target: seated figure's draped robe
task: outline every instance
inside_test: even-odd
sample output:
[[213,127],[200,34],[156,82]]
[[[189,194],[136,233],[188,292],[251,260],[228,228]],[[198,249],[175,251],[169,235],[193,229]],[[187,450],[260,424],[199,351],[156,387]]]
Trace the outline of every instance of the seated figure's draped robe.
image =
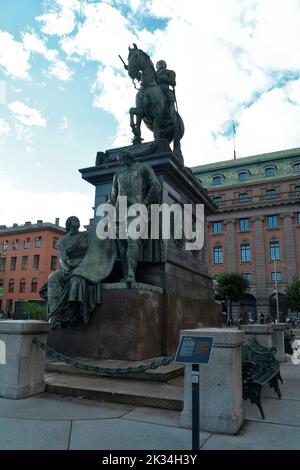
[[80,318],[84,323],[88,323],[91,314],[95,309],[97,305],[101,303],[101,281],[109,276],[113,268],[117,253],[117,248],[116,241],[108,239],[100,240],[96,234],[96,224],[94,224],[88,232],[80,232],[73,236],[67,235],[60,240],[58,246],[59,250],[67,257],[71,271],[67,273],[61,271],[57,271],[51,274],[48,280],[48,315],[53,329],[59,329]]

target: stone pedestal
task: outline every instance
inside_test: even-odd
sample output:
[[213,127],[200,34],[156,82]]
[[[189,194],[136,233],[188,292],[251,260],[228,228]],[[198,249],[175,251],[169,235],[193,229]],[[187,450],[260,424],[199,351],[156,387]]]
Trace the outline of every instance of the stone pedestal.
[[[200,429],[205,431],[229,434],[236,434],[243,423],[244,419],[244,404],[242,394],[242,370],[241,347],[244,341],[244,332],[228,328],[221,329],[217,328],[201,328],[201,329],[181,331],[181,335],[210,336],[214,336],[214,342],[211,359],[209,365],[200,365]],[[192,400],[191,365],[185,365],[184,392],[184,408],[181,414],[180,421],[182,427],[192,428]]]
[[[186,250],[186,239],[177,239],[172,233],[170,238],[152,246],[152,240],[144,240],[141,251],[141,259],[137,268],[136,277],[137,283],[130,288],[119,283],[122,276],[119,260],[115,263],[113,271],[102,287],[103,296],[102,303],[95,311],[88,326],[80,324],[69,325],[63,332],[51,332],[48,342],[53,348],[68,355],[86,356],[106,359],[141,360],[157,356],[173,354],[176,350],[181,329],[194,328],[201,326],[221,326],[221,309],[214,299],[214,292],[211,278],[208,273],[207,233],[204,238],[204,246],[199,250]],[[98,152],[95,166],[79,170],[83,178],[95,187],[95,219],[97,223],[97,209],[100,204],[105,203],[111,191],[114,174],[121,168],[118,157],[123,151],[129,152],[133,159],[141,163],[151,165],[161,185],[159,204],[191,204],[194,211],[196,204],[202,204],[204,208],[203,229],[207,231],[206,216],[214,212],[214,207],[207,193],[202,187],[190,169],[181,166],[171,150],[167,141],[161,140],[153,142]]]
[[50,325],[46,322],[31,320],[7,320],[0,322],[0,336],[2,359],[0,362],[0,396],[3,397],[17,399],[22,398],[43,392],[45,388],[44,378],[45,364],[45,352],[39,347],[32,342],[35,337],[45,344]]
[[274,332],[273,328],[273,324],[254,324],[252,325],[241,325],[239,328],[244,331],[246,336],[245,339],[246,343],[250,337],[255,337],[260,344],[265,347],[270,348],[274,346],[273,332]]
[[286,324],[284,323],[273,324],[273,343],[276,348],[277,352],[276,353],[276,357],[279,362],[285,362],[286,358],[285,355],[284,334],[284,333],[286,329]]
[[[206,300],[201,301],[193,299],[187,299],[179,295],[174,295],[168,301],[161,287],[136,282],[129,288],[126,283],[102,284],[102,302],[91,316],[89,326],[79,322],[70,325],[62,330],[49,332],[48,344],[57,351],[69,356],[88,357],[99,359],[116,359],[137,361],[160,356],[166,354],[166,343],[172,352],[175,352],[178,342],[180,328],[209,320],[215,304]],[[168,322],[165,314],[167,308]]]
[[246,336],[246,340],[251,337],[255,337],[260,344],[268,348],[275,347],[277,351],[275,355],[279,362],[285,362],[284,334],[284,332],[286,329],[286,324],[282,323],[274,324],[269,324],[241,325],[240,328],[245,332]]

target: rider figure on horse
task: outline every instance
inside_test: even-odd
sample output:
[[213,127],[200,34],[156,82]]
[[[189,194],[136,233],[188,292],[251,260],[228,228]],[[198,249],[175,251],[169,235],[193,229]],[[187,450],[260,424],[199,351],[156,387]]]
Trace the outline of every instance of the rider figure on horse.
[[[167,69],[167,63],[163,60],[159,60],[156,65],[156,74],[158,82],[162,89],[167,99],[169,110],[170,117],[174,123],[177,120],[175,105],[176,101],[175,95],[176,77],[175,71]],[[172,89],[169,88],[171,85]]]

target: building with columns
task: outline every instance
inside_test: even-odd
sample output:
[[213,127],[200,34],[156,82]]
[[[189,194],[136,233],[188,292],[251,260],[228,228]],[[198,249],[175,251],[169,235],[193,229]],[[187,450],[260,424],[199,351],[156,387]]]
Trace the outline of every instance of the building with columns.
[[[223,272],[238,272],[248,279],[250,286],[249,293],[241,299],[240,306],[255,316],[260,312],[266,315],[276,316],[276,289],[278,293],[279,312],[287,314],[284,298],[285,288],[295,275],[300,276],[300,148],[292,149],[230,160],[194,167],[193,171],[216,205],[216,213],[209,217],[209,257],[210,275],[215,276]],[[236,312],[240,308],[236,305]]]

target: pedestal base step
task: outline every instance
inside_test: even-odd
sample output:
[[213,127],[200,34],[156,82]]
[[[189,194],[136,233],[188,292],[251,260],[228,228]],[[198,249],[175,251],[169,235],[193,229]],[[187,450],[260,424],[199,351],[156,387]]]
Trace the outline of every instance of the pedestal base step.
[[98,377],[91,377],[80,375],[76,375],[57,373],[49,373],[45,375],[46,391],[49,393],[79,397],[101,401],[115,402],[137,406],[143,406],[180,411],[183,409],[183,378],[179,377],[167,383],[132,380],[125,379]]
[[[114,375],[119,379],[127,379],[151,381],[167,382],[184,374],[184,365],[172,363],[171,364],[157,368],[152,370],[150,369],[145,372],[139,373]],[[104,360],[97,360],[77,357],[72,359],[87,365],[113,369],[120,368],[136,367],[158,361],[165,357],[156,357],[141,361]],[[67,374],[86,375],[99,377],[99,374],[95,372],[82,369],[78,369],[65,363],[51,359],[48,359],[46,363],[46,372],[54,372]],[[101,377],[107,377],[112,378],[112,376],[107,374],[101,374]]]

